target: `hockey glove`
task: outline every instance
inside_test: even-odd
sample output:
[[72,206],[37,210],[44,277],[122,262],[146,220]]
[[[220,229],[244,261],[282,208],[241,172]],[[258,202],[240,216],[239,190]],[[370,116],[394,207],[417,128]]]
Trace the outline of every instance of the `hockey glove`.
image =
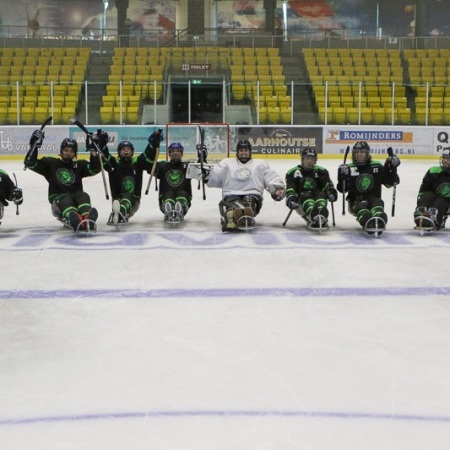
[[286,205],[289,209],[294,210],[298,209],[300,206],[300,200],[297,196],[293,195],[292,195],[288,197],[286,201]]
[[386,169],[387,169],[390,171],[395,171],[400,164],[401,163],[399,158],[397,155],[393,155],[393,156],[386,159],[385,164]]
[[335,202],[337,200],[338,194],[336,189],[334,188],[329,188],[327,192],[326,193],[327,196],[329,201],[331,202]]
[[280,201],[283,199],[284,193],[284,189],[281,188],[277,188],[271,195],[272,199],[276,201]]
[[95,135],[98,139],[100,149],[103,150],[103,148],[107,146],[109,141],[109,137],[108,133],[100,129],[98,129],[96,135]]
[[43,131],[42,131],[38,129],[33,132],[29,142],[30,148],[33,148],[38,149],[42,146],[45,135]]
[[21,188],[14,188],[11,193],[10,200],[14,202],[15,205],[21,205],[23,202],[23,192]]
[[162,141],[164,137],[163,136],[163,130],[161,129],[157,129],[159,130],[155,131],[149,136],[148,141],[153,149],[159,148]]
[[343,182],[347,184],[350,179],[350,168],[348,165],[344,164],[343,164],[338,167],[338,180]]
[[201,162],[203,157],[203,163],[205,163],[207,162],[207,158],[208,152],[206,146],[201,144],[199,144],[196,146],[198,158],[198,162]]

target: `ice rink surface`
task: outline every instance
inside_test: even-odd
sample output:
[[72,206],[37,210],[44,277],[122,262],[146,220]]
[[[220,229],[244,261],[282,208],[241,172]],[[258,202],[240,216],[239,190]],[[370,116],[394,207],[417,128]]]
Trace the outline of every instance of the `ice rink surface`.
[[[0,229],[0,447],[5,449],[88,450],[154,449],[161,450],[443,450],[450,441],[450,334],[449,229],[421,237],[414,229],[412,217],[420,181],[428,168],[439,161],[402,160],[395,212],[385,233],[377,239],[364,233],[350,214],[342,215],[342,197],[334,205],[337,225],[322,236],[307,230],[304,222],[293,213],[286,227],[281,227],[288,211],[283,202],[275,203],[267,193],[257,227],[252,233],[225,234],[220,231],[218,203],[221,191],[207,188],[205,202],[194,181],[194,200],[185,222],[176,228],[163,223],[154,186],[125,230],[117,232],[106,224],[110,209],[100,175],[86,180],[84,184],[100,214],[97,234],[83,238],[64,228],[51,215],[45,178],[24,169],[20,161],[0,161],[0,168],[16,174],[25,199],[17,216],[13,204],[6,208]],[[270,165],[284,176],[297,160],[269,160]],[[337,159],[319,159],[336,182]],[[392,190],[383,190],[387,213],[391,212]]]

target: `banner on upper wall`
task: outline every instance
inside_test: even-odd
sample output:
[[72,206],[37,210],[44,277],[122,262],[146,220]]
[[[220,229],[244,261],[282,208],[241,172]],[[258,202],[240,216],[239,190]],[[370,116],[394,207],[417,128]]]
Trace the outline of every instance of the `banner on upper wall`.
[[287,156],[300,154],[303,148],[310,147],[316,149],[318,153],[322,153],[322,127],[277,126],[237,126],[232,128],[232,138],[232,151],[235,147],[235,141],[242,140],[249,140],[252,146],[252,153],[260,155],[264,155],[268,156],[272,155]]
[[[389,126],[385,127],[379,126],[334,126],[326,127],[323,128],[323,154],[344,154],[346,147],[350,146],[351,149],[356,141],[365,141],[370,145],[372,155],[380,154],[383,155],[387,154],[387,148],[392,147],[396,155],[432,155],[435,153],[434,148],[434,127],[417,127]],[[443,137],[444,131],[440,131]]]

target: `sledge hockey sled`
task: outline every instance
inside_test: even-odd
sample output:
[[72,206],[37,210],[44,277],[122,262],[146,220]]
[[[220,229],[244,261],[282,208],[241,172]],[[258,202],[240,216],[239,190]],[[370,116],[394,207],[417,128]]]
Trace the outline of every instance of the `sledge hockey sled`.
[[433,219],[427,216],[418,216],[414,219],[417,225],[413,229],[418,230],[420,235],[422,236],[426,233],[429,233],[436,230],[436,225]]
[[364,231],[371,235],[375,235],[373,236],[378,237],[386,230],[386,224],[385,222],[382,218],[378,217],[371,217],[366,223],[364,227]]
[[120,203],[118,200],[114,200],[113,203],[112,207],[112,211],[108,219],[107,224],[107,225],[115,227],[118,232],[120,230],[122,226],[126,225],[128,222],[128,218],[121,213],[120,208]]
[[308,229],[319,233],[320,234],[325,231],[329,230],[329,227],[327,219],[325,216],[319,214],[319,215],[315,216],[314,221],[313,221],[307,217],[304,217],[307,223]]
[[177,225],[184,221],[184,217],[182,213],[173,209],[174,210],[169,211],[164,214],[164,221],[169,224],[172,225]]

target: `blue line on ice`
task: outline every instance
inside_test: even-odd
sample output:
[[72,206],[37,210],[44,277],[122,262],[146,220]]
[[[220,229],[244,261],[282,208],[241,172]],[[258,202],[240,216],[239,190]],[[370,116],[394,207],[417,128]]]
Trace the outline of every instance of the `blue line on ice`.
[[439,295],[446,296],[450,295],[450,286],[436,287],[425,287],[336,287],[314,288],[195,288],[177,289],[101,289],[79,290],[0,290],[0,299],[63,299],[106,298],[170,298],[238,297],[300,297],[304,296],[317,297],[399,296],[420,296]]
[[216,411],[212,410],[208,411],[156,411],[121,413],[89,414],[33,417],[0,420],[0,426],[26,425],[40,423],[54,423],[84,421],[90,421],[123,419],[174,418],[207,417],[228,417],[245,418],[284,417],[289,418],[293,417],[329,419],[364,420],[379,420],[419,422],[450,423],[450,417],[446,416],[421,415],[415,414],[373,413],[354,412],[324,411],[271,411],[265,410],[257,411],[233,410]]

